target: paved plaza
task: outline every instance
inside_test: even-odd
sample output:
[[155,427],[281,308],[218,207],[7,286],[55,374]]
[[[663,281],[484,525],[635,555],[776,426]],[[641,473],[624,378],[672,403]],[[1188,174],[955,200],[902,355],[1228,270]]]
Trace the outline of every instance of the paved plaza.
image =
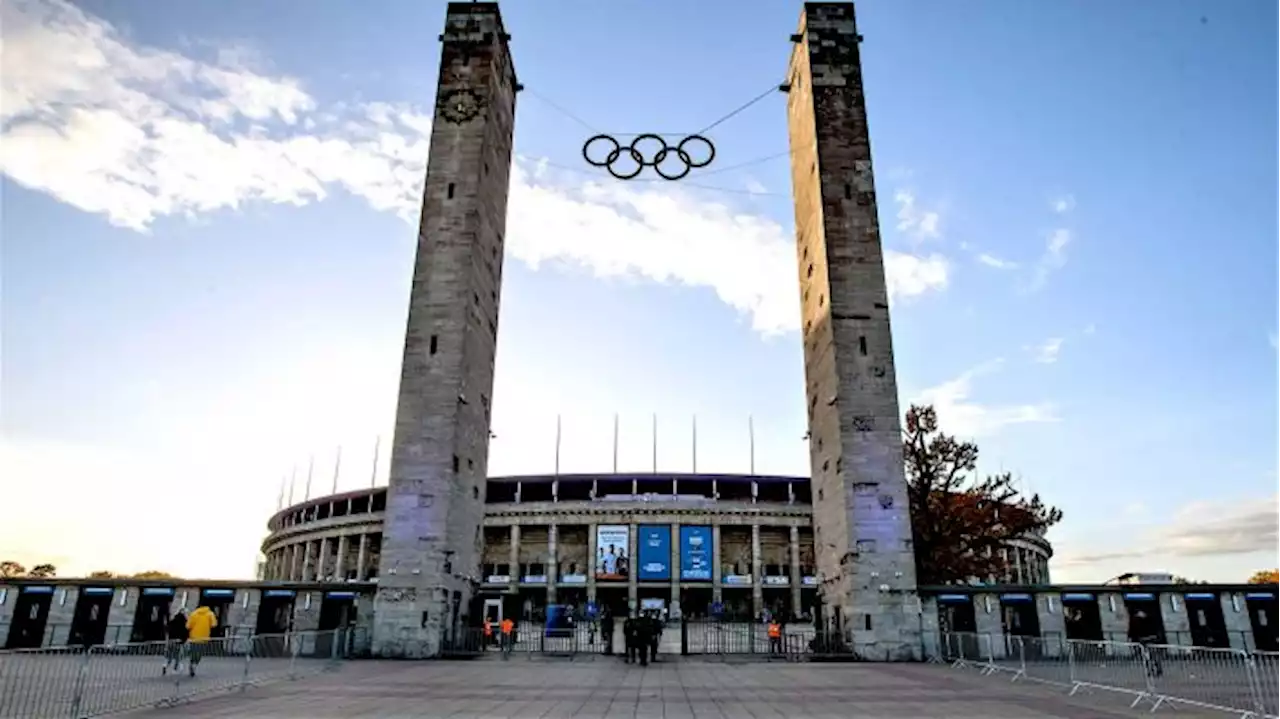
[[[154,719],[280,717],[388,719],[394,717],[435,717],[455,719],[659,718],[898,719],[1109,719],[1152,715],[1127,708],[1128,697],[1107,694],[1069,697],[1060,688],[1019,683],[937,665],[672,662],[642,668],[602,659],[582,661],[354,662],[337,671],[301,681],[274,684],[167,708],[131,713],[131,717]],[[1223,715],[1182,708],[1175,713],[1180,718]]]

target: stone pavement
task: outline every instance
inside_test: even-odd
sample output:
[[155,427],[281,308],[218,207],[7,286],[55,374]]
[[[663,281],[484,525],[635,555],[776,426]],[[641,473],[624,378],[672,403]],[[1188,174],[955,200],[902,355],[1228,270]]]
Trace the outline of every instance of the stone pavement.
[[[571,717],[653,719],[773,719],[1112,719],[1152,715],[1127,709],[1125,699],[1106,696],[1066,697],[1060,689],[1032,684],[1023,684],[935,665],[895,664],[732,664],[689,661],[661,663],[644,668],[611,661],[575,662],[411,662],[359,661],[317,678],[265,686],[168,708],[133,713],[128,716],[152,719],[211,719],[215,717],[304,717],[308,719],[422,717],[460,719],[559,719]],[[1201,716],[1190,709],[1177,711],[1179,719]]]

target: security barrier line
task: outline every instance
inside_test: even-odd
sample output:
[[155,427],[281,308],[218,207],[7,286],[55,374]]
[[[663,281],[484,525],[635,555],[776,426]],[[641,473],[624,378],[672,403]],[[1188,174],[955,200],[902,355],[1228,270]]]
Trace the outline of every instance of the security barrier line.
[[982,675],[1009,674],[1012,681],[1026,680],[1064,687],[1073,696],[1082,692],[1101,691],[1132,695],[1131,709],[1149,704],[1152,713],[1164,705],[1196,707],[1238,714],[1242,719],[1258,719],[1280,715],[1280,689],[1277,678],[1280,668],[1280,653],[1114,641],[1095,641],[1037,637],[997,636],[973,633],[943,633],[938,644],[943,659],[957,669],[976,668]]
[[205,694],[238,690],[274,681],[290,680],[331,670],[343,661],[362,652],[366,637],[356,629],[215,638],[203,643],[150,642],[0,651],[0,717],[7,719],[81,719],[149,707],[167,706],[191,700]]

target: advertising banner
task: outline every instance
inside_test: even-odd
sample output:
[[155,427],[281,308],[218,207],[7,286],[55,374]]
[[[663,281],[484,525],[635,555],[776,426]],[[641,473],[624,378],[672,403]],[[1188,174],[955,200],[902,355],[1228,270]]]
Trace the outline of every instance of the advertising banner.
[[595,561],[595,573],[598,580],[625,580],[629,577],[630,559],[628,555],[629,539],[629,525],[599,525],[596,530],[597,550]]
[[638,527],[637,548],[637,579],[644,581],[654,580],[663,581],[671,579],[670,561],[671,551],[671,529],[669,525],[642,525]]
[[680,576],[682,581],[712,581],[712,531],[710,526],[682,525],[680,529]]

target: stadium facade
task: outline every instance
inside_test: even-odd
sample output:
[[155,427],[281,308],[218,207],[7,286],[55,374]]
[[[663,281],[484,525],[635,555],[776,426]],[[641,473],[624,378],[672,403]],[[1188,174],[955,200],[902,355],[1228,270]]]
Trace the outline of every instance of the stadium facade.
[[[617,616],[643,608],[661,609],[673,616],[717,616],[736,619],[758,618],[763,613],[800,617],[813,616],[820,582],[815,562],[811,483],[807,477],[657,473],[494,477],[486,480],[480,571],[470,578],[485,603],[500,603],[504,615],[538,619],[547,605],[606,607]],[[263,580],[323,583],[375,581],[396,568],[380,561],[386,512],[385,486],[316,498],[287,507],[270,518],[263,550]],[[1047,585],[1052,547],[1042,535],[1013,539],[1005,549],[1009,573],[979,580],[1026,585]]]

